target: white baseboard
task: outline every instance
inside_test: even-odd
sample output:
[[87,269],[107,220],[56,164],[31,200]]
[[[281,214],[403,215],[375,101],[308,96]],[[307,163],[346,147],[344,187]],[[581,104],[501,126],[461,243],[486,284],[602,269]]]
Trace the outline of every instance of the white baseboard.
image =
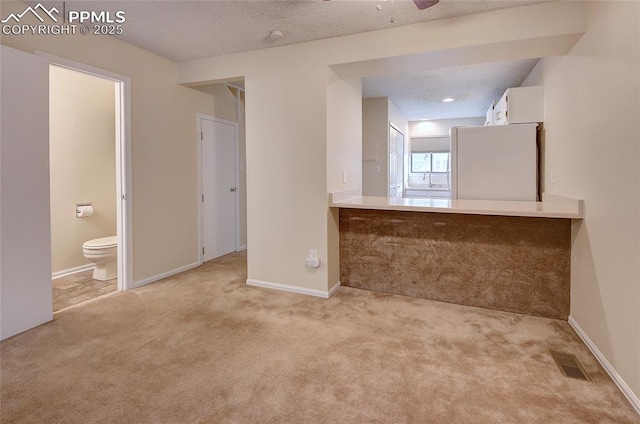
[[615,369],[604,356],[572,316],[569,316],[568,321],[571,326],[576,332],[589,349],[625,396],[632,405],[638,414],[640,414],[640,400],[638,397],[625,382]]
[[95,264],[91,263],[84,265],[52,273],[52,279],[56,279],[64,277],[78,273],[94,269],[95,268]]
[[247,244],[243,245],[237,248],[238,253],[240,251],[248,250],[247,249],[247,245],[245,245]]
[[194,262],[194,263],[178,268],[147,278],[134,282],[133,287],[136,288],[140,287],[144,285],[152,283],[157,281],[189,270],[202,265],[202,262]]
[[252,279],[246,279],[246,284],[248,285],[279,290],[289,292],[314,296],[316,297],[327,298],[331,297],[331,295],[337,291],[340,286],[340,282],[336,283],[329,291],[324,291],[299,287],[295,286],[287,285],[265,281]]
[[339,281],[330,289],[329,289],[328,293],[328,297],[330,297],[336,292],[340,289],[341,285],[341,282]]

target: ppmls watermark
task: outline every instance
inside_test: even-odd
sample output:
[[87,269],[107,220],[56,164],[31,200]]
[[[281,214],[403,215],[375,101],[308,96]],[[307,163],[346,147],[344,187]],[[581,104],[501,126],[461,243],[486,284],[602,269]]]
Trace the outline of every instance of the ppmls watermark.
[[[60,16],[60,11],[55,7],[48,9],[40,3],[33,7],[29,6],[20,13],[12,13],[0,21],[2,25],[2,34],[7,35],[74,35],[78,33],[85,35],[89,34],[98,35],[119,35],[123,33],[123,24],[126,20],[125,12],[120,10],[115,12],[105,11],[70,10]],[[41,23],[35,24],[21,23],[28,17],[34,17]]]

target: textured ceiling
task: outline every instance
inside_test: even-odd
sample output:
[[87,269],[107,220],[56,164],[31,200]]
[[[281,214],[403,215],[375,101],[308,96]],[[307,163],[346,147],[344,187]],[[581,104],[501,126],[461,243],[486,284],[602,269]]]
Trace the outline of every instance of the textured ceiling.
[[[130,1],[108,0],[99,1],[87,0],[66,1],[66,10],[126,11],[126,21],[123,26],[124,32],[119,38],[172,60],[180,61],[259,49],[376,30],[426,21],[541,2],[545,0],[441,0],[439,4],[421,11],[416,8],[412,0],[295,0],[283,1],[261,0],[203,1],[171,0],[158,1],[144,0]],[[274,41],[269,36],[272,30],[281,30],[285,37]],[[43,4],[60,6],[63,2],[43,0]],[[27,1],[32,5],[38,1]]]
[[[421,11],[416,8],[412,0],[293,0],[283,1],[263,0],[199,1],[177,0],[135,0],[131,1],[109,0],[70,0],[65,3],[66,10],[111,11],[126,11],[126,21],[123,25],[122,40],[177,62],[200,58],[254,50],[394,27],[415,23],[543,2],[548,0],[441,0],[439,4]],[[389,96],[411,120],[477,116],[482,116],[494,98],[498,98],[506,88],[519,85],[535,63],[535,59],[508,63],[496,63],[419,72],[407,75],[367,78],[363,81],[364,96],[369,97]],[[63,9],[63,1],[40,0],[43,4]],[[272,30],[280,30],[284,37],[274,41],[269,36]],[[457,98],[456,102],[444,104],[439,100],[445,97]],[[25,1],[34,6],[39,1]]]
[[[363,98],[389,97],[409,120],[432,119],[441,119],[484,116],[492,101],[500,98],[507,88],[519,86],[535,65],[539,59],[529,59],[517,61],[489,63],[432,70],[403,75],[363,78]],[[454,98],[453,102],[445,103],[440,100],[447,97]]]

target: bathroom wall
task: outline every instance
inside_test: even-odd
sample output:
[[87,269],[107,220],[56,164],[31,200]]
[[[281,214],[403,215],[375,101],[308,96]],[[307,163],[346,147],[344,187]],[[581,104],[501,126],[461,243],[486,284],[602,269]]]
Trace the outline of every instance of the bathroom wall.
[[[50,175],[51,197],[52,265],[53,276],[90,263],[83,257],[82,244],[88,240],[101,237],[116,235],[116,172],[115,149],[115,87],[112,81],[59,67],[50,66]],[[75,218],[75,204],[93,202],[94,216],[86,218]]]

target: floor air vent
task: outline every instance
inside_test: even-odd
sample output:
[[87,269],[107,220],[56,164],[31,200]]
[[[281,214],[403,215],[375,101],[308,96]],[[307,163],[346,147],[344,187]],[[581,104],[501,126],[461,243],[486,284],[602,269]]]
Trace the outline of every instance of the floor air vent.
[[591,382],[591,379],[578,360],[575,355],[561,352],[554,351],[550,351],[551,355],[565,377],[573,378],[577,379]]

